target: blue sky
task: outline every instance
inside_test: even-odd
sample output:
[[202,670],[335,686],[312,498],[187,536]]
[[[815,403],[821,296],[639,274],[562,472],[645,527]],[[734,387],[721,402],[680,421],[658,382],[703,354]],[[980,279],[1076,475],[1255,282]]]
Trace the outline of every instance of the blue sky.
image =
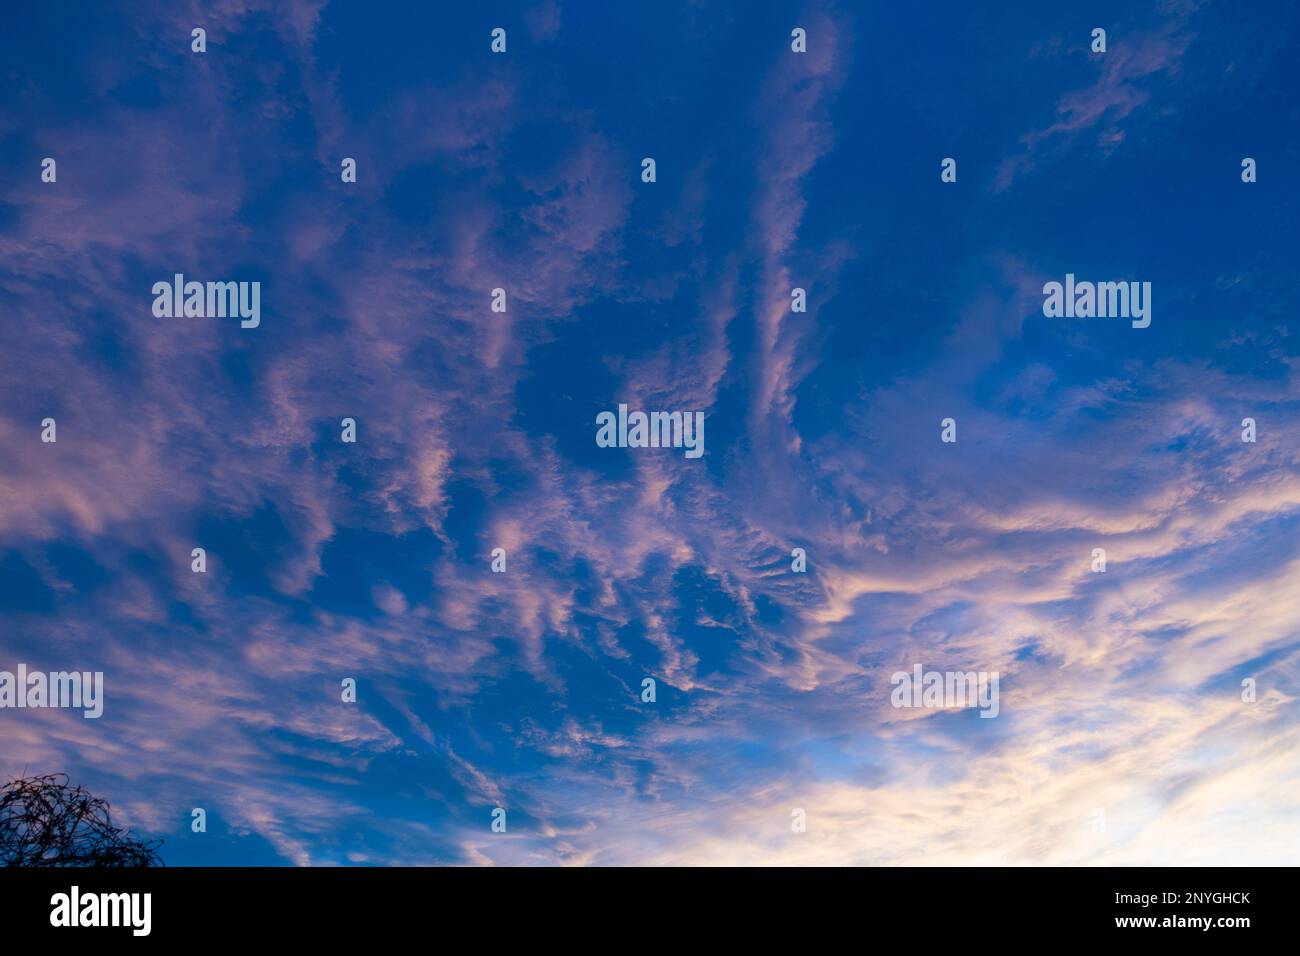
[[[0,448],[0,669],[103,670],[105,714],[0,709],[0,774],[68,772],[151,837],[169,864],[1108,863],[1296,863],[1300,579],[1296,287],[1296,14],[1287,4],[928,5],[552,2],[518,4],[24,4],[0,39]],[[892,708],[890,675],[917,665],[1001,674],[1001,713]],[[596,446],[596,415],[618,407],[705,412],[706,454]],[[261,281],[262,322],[153,316],[151,284],[179,272],[192,279]],[[1042,286],[1065,277],[1152,283],[1152,323],[1044,317]],[[190,833],[191,808],[208,810],[208,832]],[[340,442],[341,418],[356,418],[358,442]],[[208,572],[191,573],[191,548],[206,548]],[[1258,182],[1241,182],[1242,157],[1258,161]],[[207,52],[190,51],[191,28],[207,29]],[[957,182],[940,182],[942,158],[957,159]],[[43,418],[57,419],[58,442],[40,442]],[[807,289],[807,312],[791,312],[791,288]],[[1093,27],[1107,29],[1107,52],[1090,52]],[[791,52],[792,28],[807,30],[807,54]],[[342,678],[357,680],[357,703],[340,701]],[[490,52],[492,28],[507,30],[507,52]],[[340,181],[342,158],[357,159],[357,182]],[[1257,420],[1258,442],[1241,442],[1242,418]],[[57,182],[41,182],[42,158],[57,159]],[[958,442],[939,441],[945,417],[957,420]],[[807,573],[791,571],[791,549],[807,550]]]

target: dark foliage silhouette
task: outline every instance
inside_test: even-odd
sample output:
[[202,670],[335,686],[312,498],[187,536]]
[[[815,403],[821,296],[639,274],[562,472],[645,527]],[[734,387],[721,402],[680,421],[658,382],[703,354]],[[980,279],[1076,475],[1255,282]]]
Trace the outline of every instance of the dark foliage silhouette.
[[143,867],[164,865],[155,851],[162,841],[147,842],[134,839],[129,832],[112,824],[108,803],[78,786],[72,786],[66,774],[52,774],[13,780],[0,790],[0,865],[36,867]]

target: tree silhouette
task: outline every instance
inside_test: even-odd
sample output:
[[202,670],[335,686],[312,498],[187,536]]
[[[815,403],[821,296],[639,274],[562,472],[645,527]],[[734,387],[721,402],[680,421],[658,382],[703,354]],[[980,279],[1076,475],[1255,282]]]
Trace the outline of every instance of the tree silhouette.
[[134,839],[128,831],[112,825],[109,804],[79,786],[71,786],[67,774],[51,774],[13,780],[0,789],[0,865],[38,867],[137,867],[160,866],[164,863],[155,851],[162,841],[147,842]]

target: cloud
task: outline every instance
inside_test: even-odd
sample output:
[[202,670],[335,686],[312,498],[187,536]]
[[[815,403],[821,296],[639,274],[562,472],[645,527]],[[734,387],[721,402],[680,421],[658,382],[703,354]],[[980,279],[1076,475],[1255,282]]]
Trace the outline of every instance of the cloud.
[[1122,142],[1126,134],[1120,124],[1151,101],[1151,87],[1180,74],[1184,55],[1196,36],[1189,28],[1190,17],[1164,23],[1158,30],[1112,33],[1106,53],[1088,55],[1100,61],[1098,78],[1091,84],[1061,96],[1055,107],[1056,119],[1047,126],[1027,132],[1020,138],[1025,150],[1004,160],[1000,166],[995,181],[995,191],[1008,189],[1017,177],[1038,165],[1047,146],[1060,141],[1068,141],[1082,133],[1102,125],[1109,126],[1099,134],[1098,143],[1108,154]]
[[[1300,404],[1284,322],[1241,315],[1202,328],[1196,298],[1146,337],[1100,324],[1043,322],[1039,294],[1049,258],[1024,218],[965,242],[956,211],[930,222],[930,184],[852,182],[870,85],[853,10],[808,11],[809,54],[795,55],[759,21],[733,24],[747,57],[720,56],[723,27],[703,16],[592,55],[627,60],[620,70],[554,52],[598,29],[552,3],[527,13],[506,65],[449,44],[436,64],[414,43],[373,62],[376,37],[330,6],[234,4],[213,12],[208,60],[153,46],[138,65],[113,51],[130,37],[189,34],[181,13],[138,14],[98,40],[75,81],[95,94],[79,114],[49,84],[21,85],[16,110],[60,156],[58,189],[18,175],[0,196],[0,297],[12,317],[1,356],[0,566],[12,571],[0,662],[106,671],[106,717],[5,712],[4,774],[65,768],[191,861],[226,844],[236,860],[261,851],[284,863],[681,864],[1129,864],[1285,860],[1295,817],[1297,631]],[[1192,52],[1190,20],[1168,20],[1115,35],[1095,83],[1061,94],[1046,125],[1017,112],[1025,150],[1003,167],[1007,185],[1028,165],[1067,148],[1085,190],[1106,177],[1084,134],[1118,151]],[[261,277],[264,323],[254,334],[217,319],[154,319],[148,288],[178,270],[198,278]],[[617,405],[705,411],[705,459],[593,447],[593,414]],[[913,665],[1001,673],[1001,716],[891,708],[889,675]],[[1224,265],[1218,287],[1250,301],[1291,300],[1265,273]],[[872,243],[880,189],[898,190],[917,222]],[[685,143],[653,189],[637,180],[638,157]],[[192,805],[211,809],[219,839],[195,843],[186,830]],[[997,221],[997,197],[974,198],[970,222]],[[34,145],[22,138],[0,145],[19,170]],[[341,155],[359,158],[358,183],[338,181]],[[810,289],[808,313],[790,312],[791,287]],[[1238,422],[1257,417],[1261,440],[1243,444]],[[509,810],[507,834],[488,830],[493,806]],[[44,416],[58,418],[59,442],[38,441]],[[338,440],[343,416],[359,423],[355,446]],[[958,444],[938,441],[945,416],[958,420]],[[207,574],[189,570],[194,546],[208,549]],[[344,676],[359,682],[355,706],[339,699]],[[508,550],[508,573],[490,570],[493,547]],[[807,549],[808,573],[791,571],[792,548]],[[808,811],[808,833],[790,831],[793,809]],[[508,290],[508,312],[489,309],[495,287]],[[639,699],[644,677],[658,681],[655,704]],[[1095,547],[1107,549],[1106,573],[1090,570]],[[1190,264],[1177,281],[1202,291]]]

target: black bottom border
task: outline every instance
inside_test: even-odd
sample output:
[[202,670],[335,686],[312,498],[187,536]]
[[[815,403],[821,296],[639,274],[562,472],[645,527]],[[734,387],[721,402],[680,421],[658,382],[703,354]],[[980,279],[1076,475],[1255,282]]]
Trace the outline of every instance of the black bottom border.
[[[242,941],[280,937],[298,942],[399,941],[413,934],[436,945],[465,939],[489,942],[585,942],[605,946],[679,945],[716,939],[731,946],[747,937],[774,946],[786,935],[803,942],[908,937],[923,950],[996,944],[1027,933],[1042,943],[1104,940],[1223,946],[1295,938],[1293,868],[1216,868],[569,869],[377,868],[166,868],[143,870],[0,869],[0,902],[6,942],[29,937],[135,942]],[[53,926],[71,912],[74,885],[82,912],[92,919],[105,894],[149,894],[149,934],[139,937],[131,926]],[[102,902],[109,916],[121,909],[120,923],[132,922],[121,898]],[[136,923],[143,919],[142,896],[134,898]]]

